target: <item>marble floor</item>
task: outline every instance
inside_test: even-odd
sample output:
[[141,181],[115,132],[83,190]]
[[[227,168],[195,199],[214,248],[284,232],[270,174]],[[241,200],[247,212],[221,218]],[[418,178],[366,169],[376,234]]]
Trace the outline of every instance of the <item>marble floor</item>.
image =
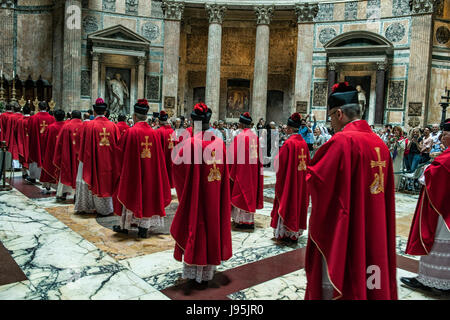
[[[288,245],[275,241],[270,226],[270,214],[273,206],[275,175],[272,171],[265,171],[264,207],[256,213],[256,229],[251,232],[232,230],[233,257],[218,267],[218,271],[229,279],[229,283],[187,295],[180,289],[185,282],[181,279],[182,265],[173,258],[174,241],[169,233],[169,228],[178,204],[174,193],[174,200],[168,209],[164,228],[154,230],[148,239],[137,239],[134,233],[127,235],[115,234],[111,227],[117,223],[118,217],[98,218],[94,215],[73,213],[73,199],[57,204],[55,197],[42,194],[39,186],[22,188],[17,178],[12,191],[0,193],[0,240],[26,276],[28,280],[0,286],[0,300],[107,300],[112,299],[133,300],[207,299],[260,300],[296,300],[304,298],[306,283],[304,267],[304,256],[307,239],[305,233],[296,244]],[[417,272],[418,258],[405,255],[404,250],[418,196],[398,193],[396,198],[397,212],[397,232],[398,276],[412,276]],[[449,299],[443,296],[427,295],[411,290],[399,284],[399,299]]]

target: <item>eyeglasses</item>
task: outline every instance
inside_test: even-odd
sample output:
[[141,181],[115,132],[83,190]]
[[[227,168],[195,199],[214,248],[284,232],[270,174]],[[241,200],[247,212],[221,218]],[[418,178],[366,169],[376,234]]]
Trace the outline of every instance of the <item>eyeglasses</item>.
[[331,119],[331,116],[335,114],[338,110],[335,110],[335,111],[328,115],[328,121],[332,120]]

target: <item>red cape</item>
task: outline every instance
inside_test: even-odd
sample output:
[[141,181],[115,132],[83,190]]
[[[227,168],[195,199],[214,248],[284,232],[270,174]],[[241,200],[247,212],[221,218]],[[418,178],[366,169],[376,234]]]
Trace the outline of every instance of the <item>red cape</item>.
[[18,146],[19,160],[22,165],[26,168],[28,168],[29,158],[29,141],[28,126],[28,122],[30,118],[30,116],[23,116],[23,118],[18,121],[17,126],[17,134]]
[[[333,299],[380,299],[397,300],[395,224],[394,180],[392,162],[389,150],[382,140],[373,132],[365,120],[359,120],[348,124],[342,131],[336,134],[315,153],[308,170],[307,181],[312,200],[312,211],[309,222],[309,237],[307,246],[305,270],[307,275],[306,299],[322,299],[322,257],[326,262],[327,270],[334,289]],[[368,289],[367,280],[371,274],[367,274],[367,267],[376,265],[379,269],[380,289]]]
[[306,181],[307,167],[310,162],[310,158],[308,146],[300,134],[293,134],[284,143],[275,159],[276,176],[275,197],[273,209],[271,213],[271,227],[276,229],[278,224],[279,216],[283,221],[284,226],[290,231],[297,232],[301,229],[307,230],[307,219],[309,200],[309,195]]
[[45,144],[43,140],[45,132],[48,130],[48,126],[55,122],[55,118],[48,113],[41,111],[30,117],[28,121],[29,143],[30,148],[29,151],[29,156],[30,162],[37,162],[38,167],[42,167],[42,163],[44,158]]
[[59,170],[53,163],[53,158],[55,153],[56,147],[56,143],[60,132],[65,123],[64,121],[57,121],[49,126],[48,129],[44,135],[44,140],[43,138],[45,149],[44,156],[42,164],[42,169],[41,173],[40,182],[46,182],[54,184],[58,183],[59,179]]
[[[213,141],[202,141],[202,133],[198,133],[195,137],[186,139],[184,147],[177,152],[173,169],[175,184],[179,198],[179,205],[171,227],[171,234],[176,242],[174,257],[181,262],[184,254],[184,262],[190,265],[219,265],[221,261],[228,260],[232,255],[231,228],[231,212],[228,168],[226,164],[226,148],[222,140],[217,138]],[[215,171],[212,162],[208,165],[204,161],[200,164],[194,164],[194,150],[204,151],[207,147],[205,154],[211,154],[212,150],[220,150],[224,156],[220,159],[218,154],[216,159],[220,160],[220,164],[215,164]],[[189,149],[191,152],[189,164],[177,164],[182,158],[184,152],[188,152]]]
[[448,204],[448,199],[450,188],[450,150],[448,147],[442,154],[435,158],[425,171],[425,181],[426,185],[422,188],[416,209],[405,253],[412,255],[427,255],[431,250],[434,243],[437,224],[439,215],[443,218],[448,230],[450,230],[450,207]]
[[83,123],[81,119],[72,119],[67,121],[62,128],[56,143],[56,150],[53,159],[53,163],[60,171],[60,179],[61,183],[74,189],[76,188],[76,179],[79,161],[78,160],[78,156],[80,144],[80,139]]
[[[136,218],[149,218],[155,215],[161,216],[165,216],[165,209],[171,202],[171,192],[165,164],[164,155],[159,135],[147,122],[138,122],[131,128],[124,133],[120,140],[116,153],[117,167],[121,169],[116,179],[117,185],[114,200],[114,211],[119,217],[122,213],[122,205],[133,213]],[[152,144],[147,146],[149,153],[145,153],[146,148],[145,143]]]
[[171,189],[174,185],[172,173],[172,168],[173,164],[171,156],[172,156],[172,151],[174,147],[174,142],[176,138],[174,135],[174,131],[170,125],[164,125],[157,129],[160,136],[161,142],[162,147],[165,155],[165,163],[168,176]]
[[230,176],[231,204],[237,208],[249,212],[255,213],[257,209],[263,209],[263,192],[264,184],[263,167],[260,158],[260,149],[258,137],[249,129],[244,129],[233,141],[229,149],[229,155],[233,160],[229,166]]
[[114,154],[117,143],[120,137],[120,132],[116,125],[105,117],[100,116],[92,120],[84,123],[80,143],[80,149],[79,159],[83,164],[83,179],[88,185],[93,194],[99,197],[112,197],[114,190],[114,178],[115,170],[119,170],[114,165]]
[[116,124],[116,125],[118,128],[120,132],[120,133],[122,137],[124,133],[129,129],[130,129],[130,127],[126,122],[122,121],[121,121]]

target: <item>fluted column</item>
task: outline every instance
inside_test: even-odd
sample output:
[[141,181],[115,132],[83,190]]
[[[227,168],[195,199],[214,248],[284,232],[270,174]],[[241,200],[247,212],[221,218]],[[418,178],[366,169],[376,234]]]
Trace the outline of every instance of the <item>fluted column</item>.
[[164,49],[163,72],[163,84],[162,91],[163,101],[165,101],[165,97],[175,97],[175,105],[177,105],[179,65],[180,32],[180,24],[184,9],[184,3],[177,1],[163,1],[162,6],[164,17]]
[[56,108],[61,107],[67,110],[80,110],[81,79],[81,27],[70,23],[77,11],[81,14],[81,2],[78,0],[67,0],[65,3],[64,36],[63,65],[63,92],[62,96],[64,103]]
[[219,119],[220,84],[221,51],[222,31],[222,23],[226,10],[225,6],[214,4],[206,4],[205,7],[207,11],[209,18],[208,44],[207,57],[206,85],[205,94],[205,103],[212,111],[212,115],[211,122],[215,121]]
[[376,100],[375,113],[375,117],[374,124],[383,124],[384,111],[385,93],[386,69],[387,71],[388,66],[387,62],[377,62],[376,83]]
[[268,71],[269,55],[270,33],[270,29],[269,25],[273,16],[274,8],[273,6],[259,6],[254,8],[257,20],[256,36],[255,57],[252,103],[252,117],[255,119],[266,118],[267,100],[267,91]]
[[100,54],[95,52],[92,52],[92,57],[91,78],[91,97],[92,103],[95,103],[95,101],[98,97],[99,74],[99,66]]
[[295,10],[297,17],[298,36],[297,45],[296,70],[295,76],[294,99],[294,103],[291,111],[294,112],[296,108],[296,103],[299,101],[304,101],[309,104],[311,92],[311,81],[313,53],[313,42],[314,26],[313,21],[318,12],[318,4],[311,4],[305,3],[296,5]]
[[139,57],[137,58],[138,62],[138,73],[137,77],[138,77],[137,89],[137,93],[138,99],[146,98],[145,97],[144,91],[145,77],[145,69],[146,57]]

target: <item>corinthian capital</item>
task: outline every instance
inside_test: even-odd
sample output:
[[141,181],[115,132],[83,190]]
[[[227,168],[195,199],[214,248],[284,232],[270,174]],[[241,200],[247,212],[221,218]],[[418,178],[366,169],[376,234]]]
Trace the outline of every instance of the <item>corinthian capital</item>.
[[380,71],[387,71],[389,67],[389,63],[386,61],[382,62],[378,62],[376,63],[377,65],[377,70]]
[[303,3],[301,4],[297,4],[295,7],[295,12],[297,16],[297,21],[298,23],[307,22],[312,22],[313,20],[316,16],[319,10],[319,7],[317,3],[313,3],[311,4],[307,3]]
[[207,11],[209,18],[209,23],[216,23],[221,24],[225,15],[226,10],[227,10],[226,6],[215,4],[205,4],[205,7]]
[[410,0],[411,11],[414,13],[418,14],[423,13],[433,13],[433,7],[435,0]]
[[274,13],[274,6],[258,6],[254,8],[257,19],[257,24],[270,24],[272,18]]
[[164,19],[169,20],[181,20],[183,14],[184,8],[184,4],[183,2],[175,1],[163,0],[162,3],[162,8],[164,15]]

